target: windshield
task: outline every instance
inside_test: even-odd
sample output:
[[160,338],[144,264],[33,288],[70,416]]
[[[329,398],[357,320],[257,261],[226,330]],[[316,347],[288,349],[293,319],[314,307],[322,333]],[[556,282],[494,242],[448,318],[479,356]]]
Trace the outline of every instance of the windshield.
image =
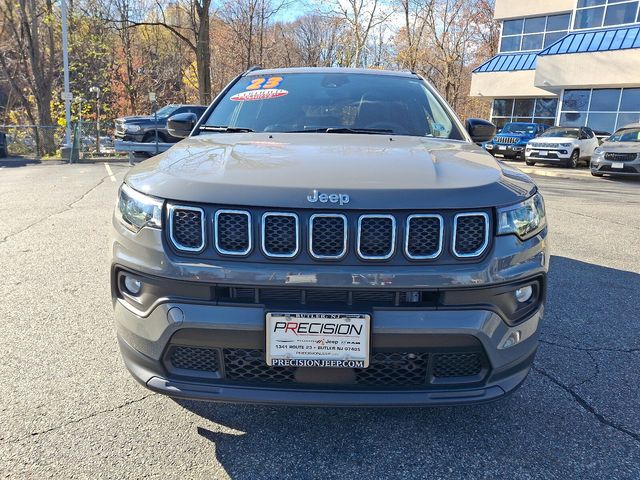
[[520,123],[510,123],[505,125],[501,132],[501,133],[534,134],[536,131],[536,127],[535,125]]
[[252,75],[241,78],[230,90],[203,124],[201,130],[218,128],[222,131],[287,132],[303,132],[389,134],[464,139],[454,120],[424,82],[417,78],[379,74],[339,73],[284,73],[279,75]]
[[579,139],[579,128],[550,128],[540,135],[542,137],[567,138]]
[[610,137],[609,137],[608,141],[613,142],[640,142],[640,128],[634,128],[630,129],[627,129],[619,131],[614,134]]
[[156,113],[159,118],[166,117],[167,117],[173,113],[178,107],[177,105],[168,105],[156,111]]

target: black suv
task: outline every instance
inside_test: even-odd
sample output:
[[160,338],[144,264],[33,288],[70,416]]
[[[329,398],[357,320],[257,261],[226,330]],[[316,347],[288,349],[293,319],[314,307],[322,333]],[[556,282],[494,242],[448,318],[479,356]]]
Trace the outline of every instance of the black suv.
[[139,142],[155,142],[156,138],[156,130],[158,133],[158,141],[164,143],[174,143],[181,139],[172,136],[167,130],[167,121],[170,116],[181,113],[193,113],[199,118],[206,111],[206,106],[196,105],[177,105],[173,104],[163,107],[157,111],[157,123],[154,114],[146,116],[132,116],[122,117],[115,120],[115,137],[120,140]]

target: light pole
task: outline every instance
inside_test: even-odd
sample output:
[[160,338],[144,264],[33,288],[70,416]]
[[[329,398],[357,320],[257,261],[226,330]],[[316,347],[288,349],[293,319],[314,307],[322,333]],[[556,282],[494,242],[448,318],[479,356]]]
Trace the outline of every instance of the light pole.
[[[67,31],[68,33],[67,16],[67,7],[66,0],[61,0],[62,33],[63,66],[64,72],[64,90],[62,98],[65,102],[65,116],[66,120],[65,139],[65,146],[70,148],[71,134],[71,104],[72,96],[69,89],[69,73],[68,50]],[[70,157],[70,164],[72,160]]]
[[100,87],[92,86],[89,91],[96,94],[96,152],[100,155],[100,96],[101,92]]

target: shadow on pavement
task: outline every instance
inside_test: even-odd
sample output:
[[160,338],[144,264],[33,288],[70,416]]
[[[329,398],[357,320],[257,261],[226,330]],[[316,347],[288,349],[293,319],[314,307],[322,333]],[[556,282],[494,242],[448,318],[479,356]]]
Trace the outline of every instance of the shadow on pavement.
[[43,163],[38,159],[34,159],[18,157],[10,157],[8,158],[0,158],[0,168],[3,167],[13,168],[18,167],[23,167],[29,165],[34,165]]
[[[198,434],[212,443],[212,452],[231,477],[237,479],[268,478],[505,478],[604,478],[613,470],[621,478],[640,478],[640,463],[628,461],[639,457],[636,440],[627,431],[640,432],[640,422],[637,418],[640,355],[629,355],[620,362],[597,356],[599,350],[626,352],[640,349],[640,325],[637,312],[640,274],[553,256],[551,262],[546,319],[542,329],[542,345],[533,371],[522,388],[509,397],[490,404],[449,408],[336,408],[235,405],[179,400],[178,404],[202,418],[197,427]],[[595,369],[584,353],[593,347],[595,360],[601,362]],[[608,423],[588,409],[591,405]],[[585,405],[573,397],[572,392],[584,399]],[[615,400],[607,393],[616,390]]]

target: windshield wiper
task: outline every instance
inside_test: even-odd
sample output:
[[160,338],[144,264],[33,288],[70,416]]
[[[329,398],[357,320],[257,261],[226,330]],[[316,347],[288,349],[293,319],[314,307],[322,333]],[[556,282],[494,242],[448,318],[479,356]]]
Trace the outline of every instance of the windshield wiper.
[[363,134],[386,134],[393,133],[393,130],[387,129],[375,129],[359,128],[337,127],[331,127],[327,128],[323,127],[324,128],[315,128],[299,130],[283,132],[286,133],[340,133]]
[[220,126],[215,126],[203,125],[198,129],[201,131],[219,132],[228,133],[235,133],[254,132],[254,130],[247,128],[242,127]]

